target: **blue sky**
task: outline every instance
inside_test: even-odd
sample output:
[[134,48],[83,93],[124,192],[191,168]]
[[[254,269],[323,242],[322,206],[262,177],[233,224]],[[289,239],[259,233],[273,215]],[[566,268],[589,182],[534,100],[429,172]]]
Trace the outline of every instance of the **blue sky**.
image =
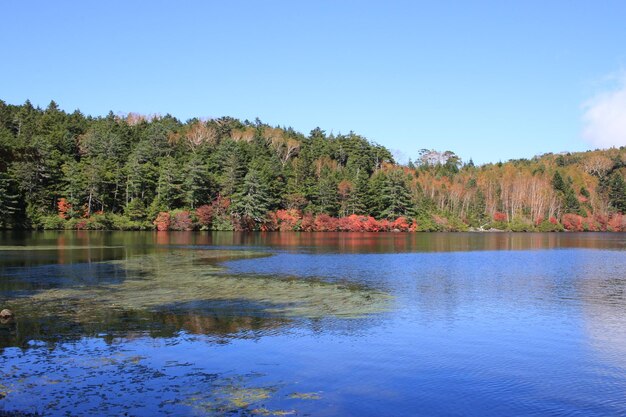
[[516,2],[320,1],[205,1],[163,2],[159,1],[57,2],[6,1],[1,5],[0,30],[0,99],[15,105],[28,100],[45,107],[52,98],[66,111],[78,108],[86,114],[101,115],[108,111],[171,114],[179,118],[229,116],[289,126],[306,133],[318,126],[330,133],[354,131],[412,158],[423,148],[455,151],[464,159],[482,163],[536,155],[545,152],[573,151],[626,144],[626,89],[623,82],[626,63],[626,1],[522,1]]

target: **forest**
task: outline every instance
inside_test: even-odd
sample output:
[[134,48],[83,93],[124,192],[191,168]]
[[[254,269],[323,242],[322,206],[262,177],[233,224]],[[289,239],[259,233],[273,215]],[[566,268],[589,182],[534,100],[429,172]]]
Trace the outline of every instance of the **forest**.
[[13,229],[315,231],[455,231],[478,230],[535,231],[626,231],[626,148],[544,155],[479,166],[461,160],[454,152],[421,149],[417,160],[398,164],[389,150],[355,133],[329,134],[318,127],[306,135],[291,128],[228,117],[206,120],[196,118],[183,122],[169,115],[112,114],[96,117],[63,111],[53,100],[44,110],[29,103],[13,105],[0,101],[0,229]]

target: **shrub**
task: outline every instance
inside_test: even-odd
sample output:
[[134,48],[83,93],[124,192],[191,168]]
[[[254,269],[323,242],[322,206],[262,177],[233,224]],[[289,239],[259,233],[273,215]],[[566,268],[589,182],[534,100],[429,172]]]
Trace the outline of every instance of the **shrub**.
[[111,230],[111,224],[110,220],[106,215],[101,212],[98,212],[93,214],[93,215],[86,219],[86,223],[85,228],[88,230]]
[[211,229],[219,231],[233,231],[235,228],[233,223],[230,217],[226,215],[220,215],[214,217],[212,223]]
[[617,231],[626,231],[626,216],[620,213],[616,213],[612,215],[611,215],[607,223],[607,230],[619,232]]
[[166,231],[170,228],[171,217],[169,212],[159,212],[159,213],[153,223],[156,227],[158,231]]
[[415,219],[416,226],[415,230],[425,232],[432,232],[443,231],[440,225],[436,223],[433,219],[426,215],[422,215]]
[[124,215],[114,214],[112,213],[108,215],[111,229],[116,230],[144,230],[151,229],[153,226],[149,223],[132,220],[128,217]]
[[198,223],[202,230],[208,230],[213,222],[214,211],[214,207],[211,205],[202,205],[195,210],[195,214],[197,218]]
[[537,226],[537,230],[540,232],[559,232],[564,230],[563,226],[561,225],[557,222],[552,223],[552,219],[557,220],[553,218],[549,219],[551,220],[544,220],[540,223]]
[[534,225],[529,222],[525,221],[525,219],[518,217],[514,217],[512,221],[509,224],[509,230],[515,232],[526,232],[533,231],[534,229]]
[[302,215],[300,211],[296,209],[289,209],[287,210],[280,210],[276,211],[276,215],[277,223],[278,230],[285,231],[290,231],[297,230],[302,219]]
[[365,221],[364,224],[364,230],[370,232],[377,232],[381,230],[381,224],[373,217],[372,216],[368,216]]
[[507,219],[507,217],[505,213],[499,212],[495,212],[493,216],[493,220],[496,222],[505,222]]
[[315,230],[314,225],[315,220],[314,216],[310,213],[305,213],[303,216],[300,227],[302,231],[313,231]]
[[562,216],[562,223],[565,229],[569,231],[583,231],[582,222],[582,216],[576,214],[568,213]]
[[170,216],[170,220],[169,229],[179,231],[189,231],[193,229],[193,223],[189,211],[183,210],[174,210]]
[[404,231],[408,231],[410,226],[407,218],[403,217],[400,217],[391,223],[391,229],[394,230]]
[[336,219],[326,214],[318,214],[315,218],[313,226],[313,231],[338,231],[338,224]]
[[52,215],[48,216],[44,216],[40,217],[39,222],[39,227],[40,227],[46,230],[61,230],[66,228],[66,222],[63,218],[58,215]]
[[468,230],[468,226],[460,219],[458,217],[450,216],[448,219],[448,226],[447,231],[466,231]]

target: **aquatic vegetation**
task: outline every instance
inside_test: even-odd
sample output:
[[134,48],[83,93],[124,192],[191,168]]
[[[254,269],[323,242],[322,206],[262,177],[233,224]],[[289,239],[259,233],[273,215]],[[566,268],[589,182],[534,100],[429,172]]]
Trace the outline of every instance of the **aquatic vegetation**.
[[[114,315],[130,311],[172,312],[179,315],[193,312],[194,316],[185,321],[184,326],[193,329],[211,327],[213,322],[205,316],[214,312],[221,316],[278,317],[293,318],[297,317],[314,318],[329,316],[348,318],[360,317],[385,310],[391,298],[385,293],[361,285],[327,282],[319,279],[256,275],[252,274],[233,275],[218,264],[225,260],[269,256],[265,253],[245,251],[201,250],[177,250],[164,253],[137,256],[124,260],[107,261],[100,263],[117,266],[117,282],[101,282],[95,285],[71,285],[66,287],[43,289],[23,297],[11,300],[8,307],[35,316],[46,316],[78,323],[101,322]],[[171,322],[177,322],[176,317],[164,318]]]
[[270,398],[270,397],[276,389],[260,387],[262,388],[251,387],[229,386],[216,392],[218,396],[226,399],[226,401],[236,408],[244,408],[250,406],[250,405]]
[[[0,386],[0,415],[6,411],[11,415],[23,411],[42,412],[53,409],[55,414],[88,415],[121,415],[130,410],[147,415],[164,412],[170,415],[188,415],[191,409],[195,415],[285,416],[293,414],[297,411],[270,407],[288,398],[282,392],[287,384],[269,384],[265,381],[266,375],[260,373],[234,374],[207,373],[199,369],[195,363],[165,360],[155,362],[154,358],[138,355],[123,344],[107,346],[99,342],[80,342],[66,344],[48,354],[46,347],[22,352],[13,351],[9,355],[13,366],[0,368],[0,377],[3,382]],[[161,400],[154,403],[146,403],[140,399],[147,390]],[[38,398],[36,405],[29,402],[29,398]],[[38,358],[36,367],[32,365],[33,356]],[[298,406],[296,402],[289,406]]]
[[321,399],[321,395],[317,393],[304,393],[294,392],[289,395],[289,398],[296,399],[317,400]]
[[6,397],[11,391],[11,389],[7,386],[1,383],[0,384],[0,400]]
[[269,416],[285,416],[292,415],[296,414],[296,410],[269,410],[265,408],[259,408],[251,410],[252,415]]
[[27,245],[23,246],[15,245],[2,245],[0,248],[0,252],[5,251],[48,251],[71,250],[85,250],[108,249],[123,249],[125,246],[113,245],[115,246],[93,245]]
[[[238,251],[227,253],[208,251],[194,251],[189,250],[160,254],[135,257],[123,262],[122,266],[130,275],[141,275],[145,279],[127,279],[121,287],[119,293],[118,303],[128,302],[150,308],[157,308],[173,302],[180,303],[197,300],[244,300],[263,304],[265,312],[289,316],[321,317],[327,315],[346,317],[357,317],[384,310],[390,298],[387,294],[361,285],[332,283],[314,279],[301,279],[294,277],[268,276],[251,274],[245,275],[233,275],[216,264],[222,260],[237,258],[267,256],[267,254]],[[132,300],[127,299],[124,294],[130,295]]]

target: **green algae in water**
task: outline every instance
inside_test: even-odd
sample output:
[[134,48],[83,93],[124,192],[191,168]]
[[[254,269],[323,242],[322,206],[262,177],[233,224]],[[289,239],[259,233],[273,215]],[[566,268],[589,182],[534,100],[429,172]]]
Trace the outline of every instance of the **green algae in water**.
[[194,393],[187,398],[185,404],[204,414],[211,415],[227,415],[238,414],[242,412],[246,415],[279,415],[273,411],[269,411],[262,403],[273,398],[279,390],[281,386],[256,386],[252,385],[253,379],[262,375],[254,375],[252,376],[240,376],[228,378],[218,378],[212,382],[213,388],[207,391]]
[[212,251],[180,250],[133,257],[126,260],[106,261],[119,267],[124,279],[119,283],[48,289],[37,292],[30,296],[10,301],[10,306],[16,311],[33,311],[79,321],[101,320],[112,311],[140,310],[157,311],[211,309],[211,303],[223,303],[240,302],[253,305],[264,314],[275,316],[317,318],[328,316],[355,318],[387,310],[392,297],[382,292],[360,285],[329,282],[318,279],[304,279],[250,274],[234,275],[218,265],[220,261],[269,255],[246,251]]
[[317,393],[304,393],[294,392],[289,395],[289,398],[294,399],[314,400],[318,400],[321,399],[321,395]]
[[258,408],[256,409],[251,410],[252,415],[265,416],[285,416],[292,415],[296,414],[296,410],[269,410],[265,408]]
[[6,397],[12,390],[7,386],[1,383],[0,384],[0,400]]
[[226,401],[236,409],[243,408],[270,398],[271,396],[276,390],[275,388],[268,388],[260,387],[262,388],[237,386],[230,386],[222,390],[217,392],[218,396],[225,398]]
[[22,246],[18,246],[14,245],[12,246],[0,246],[0,252],[5,251],[48,251],[71,250],[84,250],[107,249],[121,249],[125,248],[124,246],[114,245],[115,246],[93,245],[42,245]]
[[[19,412],[19,405],[35,412],[44,412],[54,410],[54,415],[123,415],[126,410],[132,414],[153,415],[158,410],[169,415],[189,415],[190,410],[195,415],[219,416],[228,415],[252,416],[256,415],[277,416],[295,414],[295,409],[273,409],[266,403],[286,398],[282,392],[286,387],[287,383],[263,384],[266,374],[254,373],[240,375],[208,373],[189,363],[153,361],[127,350],[123,344],[106,346],[99,342],[69,344],[49,352],[45,349],[9,353],[16,364],[4,371],[0,368],[0,377],[10,385],[0,385],[0,391],[6,398],[0,399],[0,411]],[[146,403],[143,396],[150,391],[160,402]],[[39,357],[36,367],[31,364],[33,356]],[[37,397],[36,405],[29,401]]]

